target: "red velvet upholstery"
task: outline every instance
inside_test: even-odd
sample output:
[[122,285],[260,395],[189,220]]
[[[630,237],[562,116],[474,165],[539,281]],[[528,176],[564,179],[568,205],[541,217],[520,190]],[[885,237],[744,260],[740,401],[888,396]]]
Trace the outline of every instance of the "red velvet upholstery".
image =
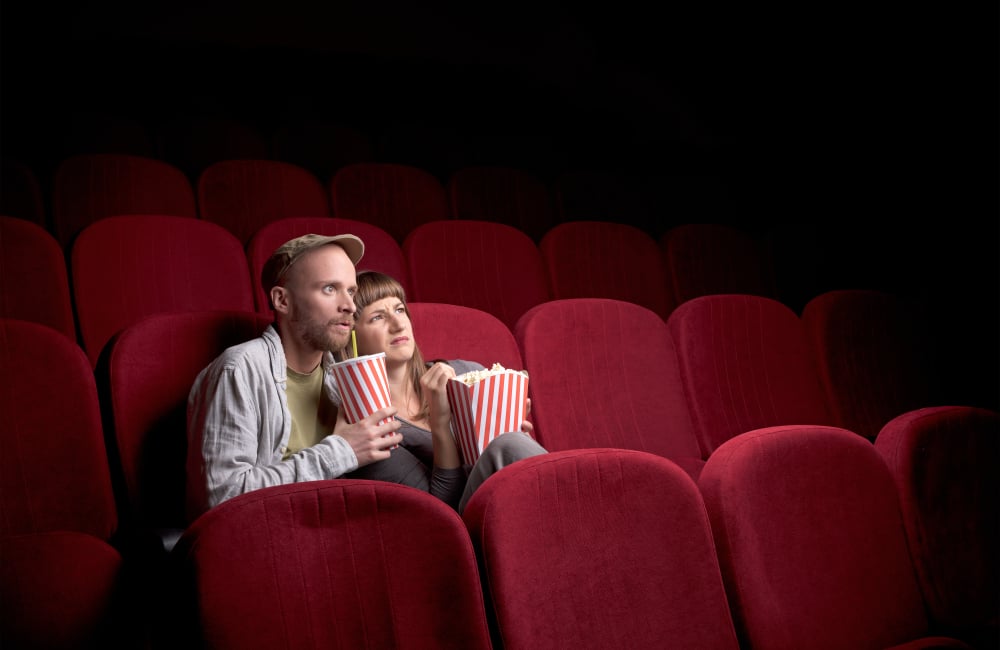
[[20,218],[0,216],[0,317],[19,319],[45,324],[62,332],[75,343],[76,339],[75,321],[70,295],[70,288],[64,252],[52,235],[41,226]]
[[260,283],[260,273],[266,261],[277,248],[287,241],[304,234],[313,233],[328,235],[347,233],[355,234],[364,242],[365,248],[364,256],[358,265],[358,270],[376,270],[394,277],[409,291],[409,272],[399,243],[383,229],[368,222],[340,218],[320,217],[290,217],[266,224],[252,237],[246,248],[254,289],[257,308],[262,313],[271,314],[268,302]]
[[971,641],[984,648],[994,648],[1000,645],[1000,507],[1000,476],[997,471],[997,461],[1000,457],[1000,413],[978,408],[945,406],[924,408],[898,416],[887,423],[875,439],[874,447],[889,467],[899,493],[908,542],[933,625],[939,631]]
[[125,327],[148,315],[162,312],[225,309],[253,311],[254,301],[245,252],[238,239],[219,225],[202,220],[177,217],[124,215],[105,219],[91,225],[80,235],[73,247],[70,266],[77,317],[83,346],[95,367],[104,347],[110,338]]
[[0,214],[27,220],[44,228],[47,227],[45,206],[42,189],[37,175],[32,168],[22,162],[5,158],[0,161]]
[[815,296],[803,308],[801,319],[817,361],[817,367],[830,409],[838,424],[874,440],[880,429],[892,418],[911,410],[931,405],[931,364],[925,347],[930,339],[922,332],[921,319],[900,297],[886,292],[866,290],[834,290]]
[[408,265],[412,294],[409,298],[414,301],[451,303],[476,308],[493,314],[512,329],[521,315],[530,308],[551,298],[541,252],[528,235],[509,225],[492,222],[468,220],[443,220],[426,223],[416,227],[406,238],[402,247]]
[[99,399],[93,372],[83,351],[63,334],[41,324],[0,318],[0,401],[2,448],[0,455],[0,534],[5,535],[62,529],[84,532],[104,540],[109,540],[117,527],[117,518],[102,427]]
[[174,552],[193,575],[193,598],[197,597],[198,625],[207,647],[218,649],[325,648],[391,648],[419,650],[430,648],[489,649],[489,636],[473,546],[459,516],[443,502],[420,490],[384,482],[343,479],[301,483],[260,489],[231,499],[202,515],[187,530]]
[[518,345],[510,329],[501,321],[489,313],[473,308],[442,303],[408,302],[415,337],[426,360],[441,359],[461,359],[477,361],[489,369],[494,362],[511,369],[523,369],[524,366]]
[[290,163],[268,160],[235,159],[216,162],[206,168],[198,177],[197,186],[198,207],[201,218],[221,225],[246,244],[257,231],[267,224],[286,217],[330,217],[330,209],[326,191],[319,179],[307,169]]
[[469,501],[463,515],[477,552],[498,648],[533,650],[576,648],[738,648],[704,505],[692,479],[675,464],[658,456],[632,450],[590,449],[554,452],[525,459],[508,466],[485,482]]
[[652,237],[636,227],[621,223],[594,221],[577,221],[557,225],[546,233],[539,245],[546,267],[554,298],[610,298],[632,302],[647,307],[666,319],[672,308],[673,300],[666,284],[660,250]]
[[468,166],[457,170],[450,175],[447,186],[452,216],[457,219],[491,221],[507,224],[524,232],[537,242],[554,223],[554,205],[548,189],[537,177],[522,169],[499,166]]
[[78,650],[82,648],[145,648],[144,641],[123,608],[123,563],[120,554],[105,541],[84,533],[69,531],[53,531],[0,538],[0,639],[4,648],[15,649],[44,648],[48,650]]
[[727,439],[752,429],[785,424],[835,425],[827,409],[815,366],[799,318],[790,308],[772,299],[747,295],[722,294],[695,298],[677,306],[667,323],[675,344],[682,379],[696,432],[705,458]]
[[102,218],[121,214],[168,215],[196,218],[197,209],[194,191],[190,179],[178,168],[160,160],[124,154],[82,154],[64,159],[56,168],[52,187],[53,232],[65,251],[69,251],[73,240],[86,226]]
[[155,314],[130,325],[110,341],[107,383],[114,438],[126,493],[125,498],[131,523],[147,529],[183,529],[187,524],[184,507],[186,438],[186,410],[188,394],[197,374],[228,347],[255,337],[269,324],[271,319],[250,311],[206,311]]
[[[727,593],[743,648],[801,648],[839,650],[847,648],[886,648],[909,643],[930,634],[924,605],[908,551],[897,495],[888,469],[870,442],[849,430],[832,427],[806,426],[778,426],[747,432],[722,444],[709,458],[698,481],[708,511]],[[966,647],[954,640],[935,647]]]
[[532,308],[519,321],[514,332],[530,375],[529,392],[532,398],[532,418],[539,442],[550,451],[592,447],[615,447],[644,451],[670,458],[696,476],[703,462],[686,403],[671,337],[663,320],[656,313],[633,303],[600,298],[584,298],[549,301]]
[[747,294],[777,298],[773,262],[766,248],[747,233],[735,228],[719,224],[695,223],[675,226],[660,236],[660,243],[669,290],[678,304],[695,297],[717,294]]
[[415,226],[428,222],[451,217],[447,193],[440,181],[430,173],[420,168],[404,164],[382,163],[356,163],[343,166],[334,174],[330,182],[330,193],[333,216],[369,222],[382,228],[401,243]]

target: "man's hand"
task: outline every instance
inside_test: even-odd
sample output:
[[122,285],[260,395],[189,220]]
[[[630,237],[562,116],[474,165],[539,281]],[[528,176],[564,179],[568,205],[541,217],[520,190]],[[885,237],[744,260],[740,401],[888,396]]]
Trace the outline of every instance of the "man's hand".
[[359,467],[389,458],[390,448],[401,443],[403,436],[397,432],[402,425],[401,421],[394,419],[381,424],[384,419],[395,416],[397,409],[393,405],[376,411],[354,424],[347,423],[343,409],[339,410],[333,433],[347,440],[357,457]]

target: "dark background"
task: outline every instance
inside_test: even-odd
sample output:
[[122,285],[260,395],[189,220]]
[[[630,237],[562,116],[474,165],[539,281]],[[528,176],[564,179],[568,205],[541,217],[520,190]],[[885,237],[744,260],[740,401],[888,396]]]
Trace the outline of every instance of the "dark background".
[[997,406],[1000,358],[1000,201],[997,6],[879,6],[837,3],[764,7],[720,2],[564,4],[548,2],[464,3],[177,2],[52,4],[2,1],[0,15],[0,154],[29,163],[46,183],[60,158],[92,148],[94,115],[136,120],[153,132],[177,116],[202,114],[240,119],[266,135],[281,125],[312,117],[356,127],[377,143],[380,159],[423,166],[444,181],[461,164],[504,164],[522,167],[549,183],[563,170],[602,169],[628,173],[659,198],[655,212],[638,223],[656,237],[675,223],[713,221],[742,227],[773,246],[783,300],[798,311],[815,294],[834,288],[882,288],[906,294],[927,305],[949,372],[974,379],[967,401]]

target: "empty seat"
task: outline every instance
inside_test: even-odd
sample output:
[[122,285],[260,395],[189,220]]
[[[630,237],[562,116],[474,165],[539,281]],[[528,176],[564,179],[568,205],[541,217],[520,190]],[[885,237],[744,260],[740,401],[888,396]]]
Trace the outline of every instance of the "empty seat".
[[671,295],[678,304],[695,297],[716,294],[748,294],[777,298],[773,265],[767,248],[748,233],[731,226],[707,223],[689,223],[675,226],[666,231],[659,239],[667,281]]
[[45,228],[47,226],[45,204],[40,181],[34,170],[25,163],[15,160],[5,158],[0,160],[0,214],[27,220]]
[[1000,521],[1000,476],[997,472],[997,460],[1000,456],[1000,414],[987,409],[955,406],[920,408],[893,418],[878,433],[873,445],[888,466],[898,490],[910,555],[913,559],[933,628],[942,633],[958,637],[982,648],[995,648],[1000,640]]
[[319,179],[310,171],[297,165],[279,161],[242,159],[219,161],[208,166],[200,175],[197,182],[197,196],[199,213],[202,219],[222,225],[245,244],[263,225],[287,217],[330,217],[330,209],[326,191]]
[[0,318],[0,412],[5,413],[0,428],[0,512],[0,634],[4,647],[25,648],[140,647],[141,636],[129,624],[136,612],[124,615],[122,598],[127,597],[122,554],[112,543],[118,531],[118,521],[103,434],[98,394],[91,366],[79,346],[63,334],[42,324]]
[[970,647],[954,639],[933,638],[907,546],[897,495],[888,469],[869,440],[842,428],[814,426],[778,426],[747,432],[722,444],[708,459],[699,479],[730,603],[742,648],[811,648],[816,649]]
[[749,295],[721,294],[690,299],[676,307],[667,322],[676,349],[680,372],[692,419],[705,459],[723,442],[745,431],[784,424],[835,425],[835,420],[828,411],[811,352],[798,316],[788,306],[769,298]]
[[75,323],[70,294],[70,288],[64,252],[53,236],[40,225],[16,217],[0,216],[0,317],[19,319],[45,324],[61,332],[75,342],[76,338]]
[[48,650],[77,650],[83,648],[149,648],[134,617],[127,607],[127,595],[122,588],[125,565],[119,552],[107,542],[92,535],[70,530],[51,531],[10,536],[0,534],[0,636],[4,647],[13,649],[44,648]]
[[673,342],[665,323],[656,313],[633,303],[597,298],[550,300],[529,310],[519,319],[514,332],[529,374],[529,392],[532,398],[532,419],[539,442],[549,451],[594,447],[613,447],[645,451],[669,458],[696,477],[704,462],[690,417],[678,371]]
[[115,443],[115,453],[124,491],[120,499],[130,526],[155,533],[166,549],[170,548],[186,525],[185,504],[186,414],[187,398],[197,374],[228,347],[258,336],[272,319],[252,312],[222,310],[154,314],[128,326],[111,340],[106,374],[101,375],[108,398],[110,434]]
[[52,231],[64,249],[69,252],[72,241],[84,227],[104,217],[126,214],[147,215],[169,215],[195,218],[197,214],[195,195],[191,182],[179,168],[160,160],[125,154],[80,154],[62,160],[55,170],[52,191]]
[[496,317],[479,309],[442,303],[424,303],[407,301],[407,305],[415,334],[423,357],[428,361],[436,359],[461,359],[479,362],[488,369],[496,362],[509,369],[523,369],[523,363],[518,345],[510,329]]
[[246,248],[258,311],[262,313],[270,313],[268,301],[260,284],[260,274],[263,266],[274,250],[287,241],[304,234],[312,233],[327,235],[346,233],[355,234],[365,243],[364,255],[357,266],[358,270],[374,270],[391,275],[409,291],[409,273],[400,244],[382,228],[367,222],[341,218],[319,217],[290,217],[266,224],[253,235]]
[[472,497],[462,515],[477,551],[496,646],[512,650],[639,648],[707,648],[735,650],[738,646],[705,508],[695,483],[677,465],[656,455],[622,449],[591,449],[553,452],[515,462],[490,478]]
[[242,311],[254,311],[254,301],[246,257],[242,244],[233,234],[215,223],[180,217],[127,215],[104,219],[89,226],[78,238],[73,246],[70,265],[76,314],[83,346],[95,367],[106,344],[116,333],[144,317],[155,313],[228,309]]
[[449,176],[447,188],[453,217],[458,219],[492,221],[506,224],[522,230],[537,242],[554,223],[554,209],[549,191],[545,184],[529,172],[518,168],[499,166],[468,166],[457,170]]
[[427,493],[406,486],[376,481],[341,479],[268,487],[235,497],[206,512],[189,527],[174,550],[190,584],[186,599],[195,607],[195,633],[209,647],[220,649],[307,648],[489,649],[490,643],[475,554],[468,533],[456,512]]
[[673,299],[664,280],[663,262],[656,241],[647,233],[633,226],[621,223],[597,221],[576,221],[557,225],[545,234],[539,245],[551,285],[553,298],[608,298],[632,302],[647,307],[666,320],[673,306]]
[[401,243],[412,229],[418,225],[431,221],[451,218],[447,194],[441,182],[429,172],[411,165],[387,163],[356,163],[343,166],[335,173],[330,182],[330,191],[332,214],[336,217],[369,222],[385,230]]
[[832,290],[814,297],[803,308],[801,319],[816,359],[816,364],[829,406],[839,425],[861,434],[872,440],[889,420],[908,411],[932,405],[932,370],[929,339],[917,310],[895,294],[870,290]]
[[512,226],[493,222],[464,220],[446,220],[426,223],[416,227],[406,238],[402,247],[408,265],[412,300],[422,302],[441,302],[476,308],[491,313],[512,329],[521,315],[535,305],[550,299],[549,287],[540,251],[528,235]]

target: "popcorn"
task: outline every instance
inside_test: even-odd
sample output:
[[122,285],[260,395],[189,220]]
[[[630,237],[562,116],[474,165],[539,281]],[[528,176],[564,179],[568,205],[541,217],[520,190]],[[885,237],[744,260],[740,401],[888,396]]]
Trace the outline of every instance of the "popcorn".
[[461,381],[467,385],[470,386],[488,377],[507,372],[517,372],[523,374],[526,378],[528,375],[526,370],[516,371],[507,369],[499,363],[494,363],[490,369],[478,370],[473,370],[457,376],[455,379]]
[[528,372],[503,368],[501,364],[495,362],[489,370],[470,371],[448,381],[447,395],[452,414],[452,431],[464,464],[473,464],[488,444],[498,436],[506,432],[519,431],[521,423],[525,418],[528,387]]

